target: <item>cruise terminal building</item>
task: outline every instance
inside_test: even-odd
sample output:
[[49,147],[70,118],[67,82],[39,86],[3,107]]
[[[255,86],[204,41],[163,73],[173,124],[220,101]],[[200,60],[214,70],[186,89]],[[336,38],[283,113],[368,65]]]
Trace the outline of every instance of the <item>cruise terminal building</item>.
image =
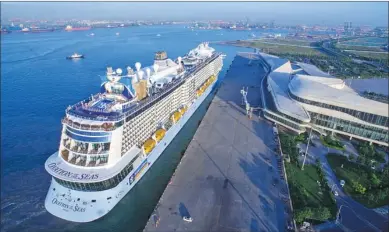
[[355,138],[380,145],[387,146],[389,138],[388,131],[389,122],[388,115],[388,104],[386,103],[366,98],[361,94],[349,87],[344,80],[333,77],[321,71],[315,66],[304,63],[291,63],[289,60],[263,53],[257,53],[261,62],[266,67],[267,75],[263,80],[262,86],[263,112],[265,118],[283,126],[298,133],[304,133],[309,127],[322,134],[339,134],[347,136],[351,139]]

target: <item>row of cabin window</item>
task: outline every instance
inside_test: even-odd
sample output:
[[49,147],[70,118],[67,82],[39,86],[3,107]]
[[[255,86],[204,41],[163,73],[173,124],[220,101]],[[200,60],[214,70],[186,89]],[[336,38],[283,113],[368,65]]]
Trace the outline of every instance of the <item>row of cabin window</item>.
[[91,183],[82,183],[65,181],[54,177],[55,181],[61,185],[67,188],[69,188],[78,191],[101,191],[113,188],[117,186],[133,169],[133,164],[138,157],[138,155],[137,155],[130,161],[122,171],[113,177],[107,180],[99,182]]

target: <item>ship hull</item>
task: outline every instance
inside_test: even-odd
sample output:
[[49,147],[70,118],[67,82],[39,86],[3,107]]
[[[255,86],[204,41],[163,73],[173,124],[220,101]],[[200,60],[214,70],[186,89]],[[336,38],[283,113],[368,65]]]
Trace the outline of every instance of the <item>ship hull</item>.
[[[94,192],[86,192],[69,189],[57,183],[53,177],[45,201],[45,208],[52,214],[58,217],[69,221],[78,222],[88,222],[96,220],[109,213],[122,198],[131,191],[131,190],[152,166],[176,136],[214,88],[217,82],[216,80],[201,96],[197,98],[184,114],[178,122],[176,123],[168,130],[163,138],[150,153],[137,169],[131,172],[114,188],[102,191]],[[140,168],[141,171],[137,173]]]
[[65,58],[67,59],[71,59],[69,60],[74,59],[83,59],[84,57],[84,55],[77,57],[72,57],[70,56]]

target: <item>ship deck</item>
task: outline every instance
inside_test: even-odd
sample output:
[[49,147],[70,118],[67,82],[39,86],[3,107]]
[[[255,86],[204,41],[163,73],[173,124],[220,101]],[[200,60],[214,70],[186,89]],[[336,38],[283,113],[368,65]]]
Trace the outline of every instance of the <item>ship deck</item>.
[[[251,120],[246,116],[240,91],[244,85],[249,87],[247,98],[252,107],[260,107],[260,83],[266,73],[258,62],[253,61],[252,65],[247,65],[252,56],[242,52],[236,56],[219,89],[174,174],[143,230],[148,232],[187,231],[286,231],[287,205],[282,199],[285,197],[286,183],[280,179],[280,174],[277,169],[277,157],[273,150],[275,146],[272,125],[268,122],[254,116]],[[189,215],[194,221],[186,223],[182,218]],[[280,180],[277,185],[273,186],[274,178]]]
[[[93,103],[94,108],[89,106],[85,108],[85,102],[92,101],[91,97],[72,106],[67,110],[67,114],[83,119],[89,120],[104,121],[117,121],[121,120],[125,117],[133,117],[137,115],[153,105],[156,102],[160,100],[168,94],[169,94],[177,88],[188,78],[193,75],[194,75],[202,69],[208,64],[218,58],[222,53],[216,53],[196,66],[191,68],[187,69],[183,77],[183,78],[174,80],[171,82],[165,84],[163,89],[158,93],[141,100],[137,102],[133,102],[124,105],[122,110],[117,111],[113,111],[109,110],[114,104],[109,104],[108,99],[106,101],[96,105],[96,100],[93,100]],[[103,94],[97,94],[93,97],[101,97]]]

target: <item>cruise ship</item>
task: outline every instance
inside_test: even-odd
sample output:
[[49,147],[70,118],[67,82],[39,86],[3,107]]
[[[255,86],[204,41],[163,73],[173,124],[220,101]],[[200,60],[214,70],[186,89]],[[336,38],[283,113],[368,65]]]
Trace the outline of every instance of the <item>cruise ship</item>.
[[212,90],[218,79],[218,75],[222,68],[224,54],[217,52],[206,43],[202,43],[183,57],[179,57],[175,60],[169,59],[164,51],[156,52],[154,62],[151,66],[142,68],[139,62],[135,63],[135,70],[127,66],[125,75],[121,68],[114,69],[108,66],[107,73],[103,76],[100,92],[66,109],[66,113],[62,121],[63,127],[58,151],[49,157],[45,163],[45,168],[52,177],[50,186],[45,201],[45,208],[52,214],[65,220],[77,222],[90,222],[102,217],[111,211],[114,207],[139,181],[155,162]]

